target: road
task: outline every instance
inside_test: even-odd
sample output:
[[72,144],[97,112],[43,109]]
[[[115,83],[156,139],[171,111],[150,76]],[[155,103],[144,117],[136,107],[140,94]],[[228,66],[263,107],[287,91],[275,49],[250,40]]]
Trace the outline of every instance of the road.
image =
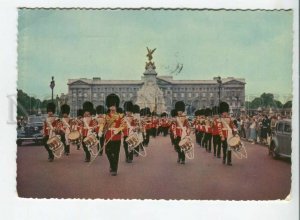
[[238,159],[233,156],[233,166],[222,165],[222,161],[198,146],[195,146],[195,159],[187,160],[185,165],[177,164],[177,155],[170,143],[169,137],[159,137],[150,139],[150,145],[146,149],[147,157],[134,157],[133,164],[126,163],[123,148],[121,146],[118,175],[113,177],[109,173],[109,166],[106,155],[100,156],[90,165],[84,162],[84,154],[82,149],[78,150],[71,148],[71,154],[55,160],[51,163],[47,161],[47,153],[43,146],[34,146],[29,143],[17,148],[17,189],[19,197],[32,198],[73,198],[132,199],[184,199],[207,200],[266,200],[285,199],[290,192],[291,180],[291,162],[283,159],[275,160],[268,156],[267,147],[260,145],[255,145],[245,142],[248,155],[248,159]]

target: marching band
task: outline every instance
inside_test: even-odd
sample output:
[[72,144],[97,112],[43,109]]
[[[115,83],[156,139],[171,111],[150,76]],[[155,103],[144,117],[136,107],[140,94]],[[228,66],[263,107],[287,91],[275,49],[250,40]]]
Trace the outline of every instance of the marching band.
[[94,109],[93,103],[88,101],[84,102],[82,108],[77,111],[77,117],[73,118],[69,117],[70,110],[70,106],[66,104],[61,106],[61,118],[54,116],[56,105],[50,102],[47,106],[47,117],[43,125],[43,143],[48,153],[48,161],[52,162],[55,157],[60,158],[63,154],[67,157],[70,153],[70,146],[74,146],[79,150],[81,146],[85,154],[85,162],[91,163],[97,156],[101,156],[105,152],[109,162],[110,167],[109,171],[112,176],[116,176],[118,172],[118,168],[120,149],[121,144],[123,144],[125,155],[125,161],[132,164],[134,155],[143,155],[139,152],[144,151],[144,157],[146,154],[146,147],[149,146],[150,136],[154,137],[161,134],[164,138],[169,134],[171,143],[178,155],[177,163],[182,164],[186,164],[186,156],[189,160],[194,158],[194,142],[191,134],[195,134],[195,143],[206,150],[209,154],[213,150],[214,157],[221,158],[221,147],[223,150],[223,164],[232,165],[232,160],[231,151],[238,151],[242,143],[236,131],[236,127],[232,119],[229,114],[229,105],[225,102],[221,102],[219,106],[215,106],[211,109],[208,108],[196,110],[194,119],[191,122],[185,113],[185,104],[182,100],[175,103],[175,109],[171,110],[170,115],[163,111],[159,118],[155,112],[151,112],[147,107],[142,109],[130,101],[124,103],[124,110],[119,107],[120,101],[119,97],[115,94],[111,94],[106,97],[106,102],[107,112],[104,106],[99,105]]

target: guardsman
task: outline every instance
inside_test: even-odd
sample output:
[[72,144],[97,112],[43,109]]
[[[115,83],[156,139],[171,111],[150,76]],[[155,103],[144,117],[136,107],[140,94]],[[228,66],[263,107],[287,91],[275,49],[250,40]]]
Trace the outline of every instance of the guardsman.
[[218,106],[214,106],[212,109],[213,119],[212,131],[213,141],[213,150],[214,156],[217,156],[217,158],[221,158],[220,153],[221,155],[221,137],[218,130],[219,125],[221,122],[219,116],[219,108]]
[[48,103],[47,106],[47,117],[43,124],[43,142],[46,149],[48,153],[48,161],[51,162],[54,160],[54,155],[52,151],[48,145],[47,142],[49,139],[56,135],[57,123],[58,121],[54,114],[55,113],[55,109],[56,107],[54,103]]
[[205,109],[201,109],[199,112],[199,136],[200,146],[204,147],[203,148],[205,147],[204,143],[205,129]]
[[221,141],[223,150],[223,164],[225,164],[225,163],[230,166],[232,165],[231,156],[231,150],[232,149],[228,148],[227,137],[228,139],[228,134],[230,131],[230,130],[234,131],[235,127],[234,126],[233,121],[228,113],[229,111],[229,105],[225,102],[221,102],[219,107],[221,116],[221,123],[219,123],[219,133],[221,137]]
[[192,126],[194,127],[196,142],[198,144],[201,146],[200,128],[200,110],[196,110],[194,114],[195,116],[194,121],[193,119]]
[[[94,134],[97,127],[97,122],[92,116],[92,115],[94,111],[93,105],[91,102],[87,101],[83,103],[83,108],[84,116],[82,120],[83,121],[82,132],[81,131],[83,140],[86,138],[87,137]],[[91,156],[90,149],[89,151],[88,146],[85,145],[84,140],[82,143],[83,148],[85,152],[85,162],[90,162]]]
[[61,107],[62,120],[61,118],[62,125],[62,129],[61,139],[64,145],[64,154],[68,156],[70,152],[70,143],[68,137],[69,133],[70,135],[72,120],[69,116],[70,110],[70,106],[66,104],[64,104]]
[[174,133],[174,141],[177,153],[178,153],[178,156],[177,163],[185,164],[185,152],[181,150],[181,148],[179,145],[180,141],[184,139],[182,138],[188,138],[190,134],[190,126],[187,118],[184,114],[185,109],[185,105],[183,101],[179,101],[175,103],[175,108],[177,112],[177,116],[175,121],[174,121],[172,125],[172,129]]
[[206,108],[205,111],[205,117],[206,115],[205,122],[205,127],[204,144],[205,148],[207,152],[211,153],[211,147],[212,131],[212,125],[211,114],[212,112],[210,108]]
[[152,112],[151,123],[151,133],[154,138],[157,136],[158,125],[159,121],[157,117],[157,115],[155,111]]
[[172,128],[172,124],[175,123],[176,119],[177,112],[176,109],[172,109],[170,115],[171,115],[170,124],[171,126],[169,127],[170,133],[170,137],[172,146],[173,146],[175,151],[176,151],[175,142],[174,143],[175,137],[174,139],[175,134],[173,129]]
[[145,135],[144,140],[144,146],[147,147],[148,147],[150,139],[151,129],[152,129],[151,114],[150,109],[147,107],[143,109],[144,119],[143,123],[144,125],[144,131]]
[[[134,106],[133,104],[133,115],[137,129],[138,134],[143,136],[142,132],[143,132],[142,124],[141,120],[140,109],[139,105],[135,104]],[[141,147],[141,150],[143,150],[143,148],[140,143],[140,145],[135,148],[134,155],[136,156],[140,155],[138,153]]]
[[136,131],[136,126],[135,121],[133,115],[133,103],[130,101],[128,101],[124,103],[124,110],[126,115],[125,115],[124,119],[126,123],[126,126],[123,131],[123,143],[125,154],[126,162],[128,163],[132,163],[134,150],[129,151],[128,146],[128,142],[127,144],[126,139]]
[[82,122],[83,116],[83,109],[78,109],[77,112],[77,117],[74,122],[73,125],[72,130],[77,130],[80,134],[81,138],[80,136],[80,141],[81,142],[77,143],[77,150],[79,150],[81,145],[82,145],[82,134],[83,120]]
[[103,130],[104,123],[105,117],[105,109],[103,105],[98,105],[96,108],[97,117],[96,118],[98,125],[98,126],[95,131],[97,135],[97,137],[99,141],[98,149],[99,153],[99,156],[102,156],[103,152],[104,137],[103,137],[102,133],[99,133],[100,130]]
[[161,115],[161,118],[159,123],[160,125],[160,127],[164,137],[167,136],[168,132],[168,129],[170,125],[170,123],[167,117],[167,113],[165,112],[164,111]]
[[117,109],[119,106],[120,101],[119,97],[115,94],[111,94],[106,97],[106,105],[109,110],[109,112],[105,117],[104,126],[102,132],[101,130],[99,131],[103,133],[104,137],[104,141],[105,151],[110,164],[110,173],[113,177],[117,175],[119,159],[120,148],[122,135],[121,136],[121,132],[126,126],[126,125],[124,121],[124,115],[121,113],[117,113]]

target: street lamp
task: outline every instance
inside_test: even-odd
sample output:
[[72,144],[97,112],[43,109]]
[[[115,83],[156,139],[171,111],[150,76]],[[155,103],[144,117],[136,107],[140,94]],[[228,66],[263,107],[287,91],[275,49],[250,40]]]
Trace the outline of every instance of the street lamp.
[[219,86],[218,88],[219,88],[218,92],[219,104],[220,105],[221,100],[220,102],[221,92],[222,81],[220,76],[218,76],[217,78],[216,76],[217,82]]
[[53,101],[53,90],[55,86],[55,83],[53,75],[52,77],[52,81],[50,83],[50,87],[52,91],[52,103]]

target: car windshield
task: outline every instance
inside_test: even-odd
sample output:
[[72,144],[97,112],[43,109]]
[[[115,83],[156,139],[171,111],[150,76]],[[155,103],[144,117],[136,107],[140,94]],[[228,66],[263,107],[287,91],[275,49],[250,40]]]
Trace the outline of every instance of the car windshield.
[[28,120],[28,124],[43,123],[44,119],[43,117],[29,117]]

